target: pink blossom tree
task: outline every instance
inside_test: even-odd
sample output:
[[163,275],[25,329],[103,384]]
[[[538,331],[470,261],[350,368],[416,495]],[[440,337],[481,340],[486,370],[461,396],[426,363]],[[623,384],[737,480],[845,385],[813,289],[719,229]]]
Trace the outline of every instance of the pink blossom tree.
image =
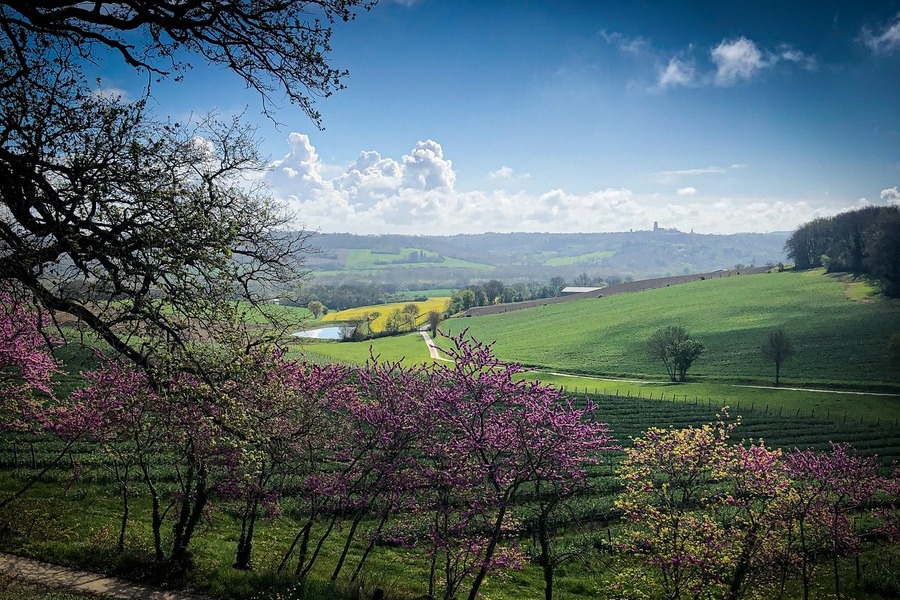
[[[503,363],[493,355],[490,346],[467,339],[465,333],[451,339],[453,346],[448,353],[453,362],[452,366],[436,365],[429,374],[433,385],[428,408],[434,419],[423,453],[432,482],[431,488],[437,491],[426,504],[432,512],[432,565],[440,548],[445,556],[446,598],[455,595],[449,584],[457,585],[471,564],[473,576],[468,598],[474,600],[488,572],[518,555],[513,549],[501,547],[501,540],[511,532],[510,510],[524,488],[540,481],[580,480],[584,478],[587,466],[597,460],[597,453],[613,444],[607,428],[593,419],[592,407],[578,409],[566,401],[558,390],[516,378],[522,369],[517,365]],[[450,569],[455,567],[456,577],[449,577]]]
[[[45,312],[34,308],[27,295],[15,291],[15,287],[3,281],[0,285],[0,431],[40,431],[51,424],[44,413],[45,406],[55,401],[52,378],[59,370],[59,365],[50,352],[50,339],[43,334],[42,327],[48,317]],[[74,441],[65,446],[45,468],[14,493],[0,500],[0,509],[19,498],[64,457]]]
[[828,550],[832,559],[835,596],[841,598],[839,559],[845,553],[856,549],[860,539],[855,535],[852,516],[854,511],[868,502],[885,483],[879,475],[877,462],[872,458],[863,457],[855,453],[848,444],[831,443],[830,452],[819,452],[812,450],[796,450],[786,455],[787,469],[794,481],[793,489],[796,495],[793,515],[798,524],[801,573],[805,600],[809,595],[814,561],[819,550]]
[[[167,431],[155,414],[160,402],[159,396],[152,391],[146,373],[111,360],[98,353],[101,363],[99,368],[86,374],[88,381],[87,386],[73,393],[68,404],[48,413],[51,431],[64,439],[73,440],[83,436],[98,446],[105,456],[104,464],[112,471],[118,486],[122,503],[122,510],[117,547],[118,552],[124,552],[126,529],[129,521],[132,469],[138,469],[150,491],[155,510],[154,515],[158,514],[159,496],[155,485],[151,466],[154,456],[162,450]],[[155,551],[158,562],[164,560],[159,529],[160,523],[154,522]]]
[[[42,328],[48,317],[43,311],[35,309],[26,296],[4,289],[0,289],[0,428],[8,430],[22,430],[35,429],[41,409],[41,403],[34,394],[53,398],[52,377],[59,371],[59,365],[50,352],[49,339],[44,336]],[[9,284],[3,284],[1,288],[9,288]]]
[[240,455],[231,487],[224,481],[219,487],[221,492],[239,499],[244,504],[240,515],[241,531],[237,545],[234,566],[241,569],[251,569],[252,547],[255,527],[263,506],[270,515],[278,515],[282,481],[287,477],[305,477],[316,467],[309,462],[310,449],[322,446],[324,437],[335,434],[325,414],[331,395],[350,392],[346,382],[348,369],[337,366],[312,366],[285,359],[283,349],[253,351],[231,366],[232,381],[223,386],[229,399],[229,409],[222,414],[223,428],[241,433],[233,438]]

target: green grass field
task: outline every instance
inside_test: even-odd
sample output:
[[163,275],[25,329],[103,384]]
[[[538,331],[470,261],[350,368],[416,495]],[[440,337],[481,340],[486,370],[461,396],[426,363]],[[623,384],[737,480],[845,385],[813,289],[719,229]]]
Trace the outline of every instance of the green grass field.
[[661,289],[595,299],[581,300],[494,315],[448,320],[442,329],[457,333],[466,328],[473,338],[495,342],[495,351],[501,359],[568,373],[658,379],[665,376],[663,367],[646,357],[645,341],[659,326],[682,325],[708,349],[689,371],[689,379],[768,384],[774,379],[774,367],[763,360],[759,349],[766,333],[782,326],[793,339],[797,354],[783,366],[783,385],[816,386],[828,385],[866,389],[900,390],[900,366],[890,363],[887,344],[892,333],[900,330],[900,301],[873,297],[870,290],[818,271],[774,273],[700,281]]
[[607,251],[599,251],[591,253],[574,256],[558,257],[549,258],[544,262],[548,266],[567,266],[585,264],[585,265],[596,264],[602,261],[602,259],[611,257],[615,255],[614,251],[605,250]]
[[457,291],[456,288],[442,288],[438,289],[418,290],[399,291],[389,295],[392,296],[391,297],[407,301],[412,300],[418,297],[437,298],[449,298]]
[[364,364],[370,357],[370,350],[384,361],[394,361],[401,360],[406,366],[432,362],[424,340],[418,332],[411,333],[360,342],[300,342],[291,345],[289,354],[290,358],[305,358],[314,363],[333,362],[348,364]]
[[421,251],[416,248],[404,248],[398,253],[380,253],[367,249],[353,249],[348,251],[344,269],[353,271],[402,267],[415,268],[430,267],[428,268],[441,267],[478,269],[482,270],[495,268],[493,266],[445,256],[442,261],[435,260],[428,262],[428,257],[437,258],[437,253],[429,251],[422,251],[425,255],[425,260],[421,262],[394,262],[407,260],[412,253]]
[[312,319],[313,315],[308,309],[303,307],[285,306],[274,304],[270,304],[260,308],[253,307],[248,303],[243,302],[238,305],[238,310],[242,312],[244,322],[259,324],[266,324],[268,321],[266,314],[275,317],[282,321],[295,322]]

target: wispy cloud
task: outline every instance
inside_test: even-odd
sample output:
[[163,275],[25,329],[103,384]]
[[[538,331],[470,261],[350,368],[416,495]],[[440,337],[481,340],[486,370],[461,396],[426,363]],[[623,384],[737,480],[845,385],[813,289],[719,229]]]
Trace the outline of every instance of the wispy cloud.
[[696,188],[688,186],[690,187],[677,188],[676,194],[683,197],[688,196],[694,196],[697,192]]
[[880,33],[874,33],[867,28],[863,28],[861,32],[860,38],[863,44],[876,54],[891,54],[900,48],[900,12],[892,19],[892,21],[882,26]]
[[755,78],[764,70],[783,64],[798,66],[806,70],[814,70],[818,68],[818,61],[815,56],[807,54],[787,43],[781,43],[773,50],[762,48],[754,41],[745,37],[725,39],[707,52],[705,57],[711,67],[704,68],[697,65],[705,61],[703,54],[699,55],[693,45],[661,60],[657,55],[657,77],[654,85],[650,87],[650,91],[658,91],[681,87],[700,87],[710,85],[726,87]]
[[664,68],[660,69],[659,76],[657,82],[657,87],[663,90],[680,86],[685,87],[690,87],[695,85],[695,69],[693,64],[683,60],[678,57],[672,57]]
[[815,56],[807,54],[799,50],[788,44],[780,44],[776,55],[776,59],[796,64],[809,71],[815,71],[819,67],[818,60]]
[[726,170],[720,167],[711,166],[709,167],[659,171],[654,174],[662,181],[665,182],[671,182],[685,176],[690,176],[714,174],[720,174],[725,172]]
[[614,46],[622,53],[636,55],[644,53],[652,50],[651,45],[647,39],[640,36],[630,37],[618,32],[608,32],[602,29],[599,34],[606,42]]

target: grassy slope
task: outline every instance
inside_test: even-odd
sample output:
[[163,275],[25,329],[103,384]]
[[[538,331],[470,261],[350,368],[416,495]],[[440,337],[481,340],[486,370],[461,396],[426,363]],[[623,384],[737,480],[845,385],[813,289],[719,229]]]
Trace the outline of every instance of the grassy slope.
[[329,362],[334,361],[343,363],[362,364],[370,358],[370,348],[385,361],[402,360],[404,364],[411,365],[432,362],[427,348],[423,339],[419,333],[410,333],[401,335],[360,342],[308,342],[300,343],[291,346],[290,354],[291,358],[299,358],[305,355],[313,362]]
[[616,252],[609,250],[604,250],[585,254],[574,256],[548,258],[544,263],[549,266],[566,266],[583,264],[588,265],[597,263],[603,259],[614,256]]
[[[899,372],[888,361],[887,345],[890,334],[900,330],[900,303],[879,298],[862,301],[848,297],[847,284],[820,271],[779,273],[709,280],[613,297],[569,302],[495,315],[448,321],[443,328],[457,332],[465,327],[478,340],[496,341],[495,352],[504,359],[561,371],[598,375],[629,376],[660,378],[663,367],[646,358],[645,341],[659,326],[682,325],[707,346],[707,352],[689,372],[689,378],[770,383],[775,369],[761,358],[759,348],[767,331],[783,326],[793,338],[797,353],[783,368],[783,382],[788,385],[820,385],[897,387]],[[858,285],[850,289],[850,295],[859,298]]]
[[[348,251],[345,269],[350,271],[405,267],[415,268],[420,267],[447,267],[481,269],[492,269],[493,266],[445,256],[443,261],[436,261],[430,262],[426,261],[415,263],[397,263],[393,264],[389,262],[407,259],[412,252],[420,252],[419,248],[405,248],[399,253],[376,253],[369,249],[353,249]],[[425,251],[426,258],[438,256],[435,252]],[[386,262],[389,264],[377,264]]]

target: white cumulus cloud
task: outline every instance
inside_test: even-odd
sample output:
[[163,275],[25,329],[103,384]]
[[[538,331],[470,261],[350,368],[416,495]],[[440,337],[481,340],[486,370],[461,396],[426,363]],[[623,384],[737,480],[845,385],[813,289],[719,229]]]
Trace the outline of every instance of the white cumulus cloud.
[[441,145],[433,140],[419,141],[410,154],[402,156],[403,172],[403,186],[420,190],[441,189],[452,189],[455,182],[455,173],[452,168],[451,161],[444,159]]
[[513,168],[506,166],[502,166],[495,171],[491,171],[488,176],[493,179],[508,179],[512,178],[513,172]]
[[710,52],[711,59],[716,64],[716,70],[714,78],[716,84],[722,86],[732,85],[739,80],[750,79],[756,72],[770,64],[765,58],[754,42],[744,37],[735,40],[723,41]]
[[898,187],[894,187],[881,190],[880,196],[881,200],[885,202],[889,205],[896,206],[900,206],[900,192],[898,192]]
[[500,166],[502,167],[488,173],[488,177],[491,179],[511,181],[514,180],[523,180],[528,179],[531,177],[530,173],[516,173],[514,169],[508,166]]
[[[694,187],[676,187],[674,192],[638,194],[627,188],[606,187],[582,193],[572,193],[560,188],[540,192],[510,191],[505,189],[460,191],[455,188],[456,175],[440,144],[433,140],[420,141],[397,161],[374,150],[361,151],[355,161],[341,169],[324,163],[307,135],[294,133],[287,139],[291,150],[281,159],[273,162],[264,177],[275,197],[285,202],[307,228],[331,232],[433,234],[532,231],[574,232],[617,231],[651,228],[654,221],[686,231],[717,233],[732,232],[737,222],[746,231],[789,230],[813,218],[835,214],[847,208],[817,209],[805,202],[789,199],[744,197],[711,201],[698,199]],[[723,167],[707,167],[658,172],[660,176],[671,178],[727,172]],[[882,191],[884,201],[900,203],[896,187]],[[510,167],[507,175],[519,177]]]

